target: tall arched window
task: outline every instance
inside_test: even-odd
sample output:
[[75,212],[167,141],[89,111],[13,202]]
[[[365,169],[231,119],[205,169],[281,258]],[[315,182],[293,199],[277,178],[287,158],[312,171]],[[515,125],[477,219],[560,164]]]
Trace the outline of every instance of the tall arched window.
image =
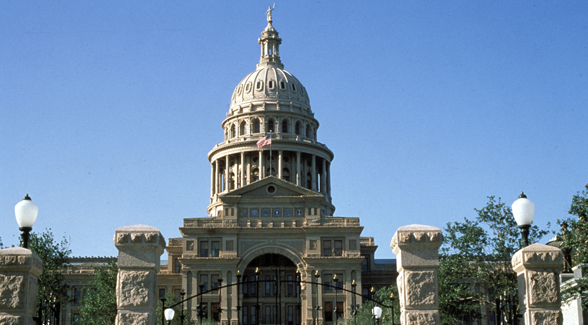
[[253,122],[253,133],[260,133],[260,123],[259,119],[254,119]]
[[286,119],[285,118],[282,122],[281,133],[288,133],[288,120]]
[[274,124],[274,120],[272,119],[270,119],[267,124],[266,132],[274,132],[275,130]]
[[174,261],[175,274],[176,273],[181,273],[181,264],[178,258],[177,257]]
[[297,121],[295,125],[295,133],[296,135],[300,135],[300,130],[301,126],[300,122]]
[[232,126],[231,124],[230,134],[230,138],[234,138],[236,135],[236,128],[234,124]]
[[240,134],[238,135],[242,136],[247,134],[246,126],[246,122],[244,121],[242,121],[240,125]]
[[312,129],[310,125],[307,125],[306,128],[306,136],[307,138],[311,138],[312,133]]

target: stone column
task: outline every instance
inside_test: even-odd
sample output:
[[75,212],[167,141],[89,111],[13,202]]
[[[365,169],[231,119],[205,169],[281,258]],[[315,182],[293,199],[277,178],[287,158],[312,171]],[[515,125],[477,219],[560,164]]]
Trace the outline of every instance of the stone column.
[[563,252],[558,248],[540,244],[533,244],[522,249],[516,252],[512,259],[513,270],[517,273],[520,310],[523,314],[524,324],[551,325],[561,325],[563,321],[561,309],[559,275],[563,269]]
[[230,172],[229,167],[230,169],[229,160],[229,155],[226,155],[225,158],[225,165],[224,184],[224,192],[228,192],[230,188],[229,176]]
[[240,187],[244,187],[245,185],[244,181],[245,163],[245,155],[244,151],[241,152],[240,163]]
[[160,258],[165,246],[165,240],[157,228],[143,225],[136,225],[118,228],[115,232],[114,241],[119,252],[117,261],[119,269],[117,280],[117,310],[116,325],[137,325],[141,324],[150,325],[156,325],[156,310],[158,297],[157,282],[157,273],[160,268]]
[[298,152],[296,152],[296,185],[301,186],[301,172],[300,168],[301,162],[301,154],[298,150]]
[[265,175],[263,157],[263,151],[261,150],[259,150],[258,158],[259,160],[258,164],[259,174],[259,180],[263,179]]
[[278,152],[278,178],[281,179],[282,179],[282,156],[283,152],[284,151],[280,150]]
[[322,158],[321,178],[320,185],[320,193],[321,193],[325,194],[325,198],[327,198],[326,192],[327,194],[326,187],[326,159]]
[[214,196],[215,192],[214,193],[215,187],[214,183],[215,177],[215,164],[213,163],[211,163],[211,200]]
[[439,307],[437,271],[438,265],[438,249],[442,243],[442,234],[439,228],[421,225],[411,225],[401,227],[397,230],[392,239],[391,244],[394,253],[397,257],[397,268],[398,274],[397,281],[401,314],[401,325],[440,325]]
[[34,325],[33,316],[35,316],[36,303],[38,290],[37,280],[42,272],[42,261],[37,255],[31,252],[31,250],[19,247],[14,247],[0,250],[0,324],[13,324]]
[[215,195],[219,193],[218,187],[219,183],[219,162],[217,158],[215,161],[215,187],[214,191]]

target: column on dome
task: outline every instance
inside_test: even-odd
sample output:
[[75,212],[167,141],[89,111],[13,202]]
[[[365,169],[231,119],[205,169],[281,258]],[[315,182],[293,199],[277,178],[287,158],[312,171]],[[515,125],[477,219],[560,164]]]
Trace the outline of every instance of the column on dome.
[[331,199],[331,180],[330,165],[331,165],[329,161],[327,164],[327,193],[329,201],[330,203]]
[[225,172],[224,187],[224,191],[227,192],[229,191],[229,157],[228,153],[225,157]]
[[244,178],[245,160],[245,155],[244,151],[241,152],[240,161],[240,187],[243,187],[244,185]]
[[310,174],[312,178],[312,190],[314,191],[318,190],[316,188],[316,155],[312,155],[312,167],[311,174]]
[[219,171],[219,162],[217,158],[215,161],[215,182],[214,187],[215,185],[215,191],[214,189],[215,194],[217,194],[219,193],[218,189],[219,183],[219,176],[220,178]]
[[263,151],[261,150],[259,150],[259,159],[258,166],[259,172],[258,170],[259,176],[259,180],[263,179],[265,174],[264,170],[263,157]]
[[211,162],[211,198],[213,197],[215,193],[214,192],[214,187],[215,171],[215,167],[213,162]]
[[296,152],[296,184],[297,186],[301,186],[301,172],[300,168],[301,158],[301,154],[298,150],[298,152]]
[[321,180],[320,183],[320,192],[324,194],[326,194],[326,159],[322,158]]
[[247,178],[246,182],[248,186],[249,185],[251,181],[252,176],[251,173],[251,154],[248,154],[246,158],[246,162],[247,166],[246,167]]
[[[236,162],[235,167],[238,170],[233,170],[232,172],[234,173],[233,189],[237,189],[238,187],[238,179],[239,181],[238,172],[240,171],[238,171],[239,166]],[[237,159],[237,157],[234,158]]]
[[281,179],[282,179],[282,156],[283,152],[284,151],[280,150],[278,152],[278,178]]

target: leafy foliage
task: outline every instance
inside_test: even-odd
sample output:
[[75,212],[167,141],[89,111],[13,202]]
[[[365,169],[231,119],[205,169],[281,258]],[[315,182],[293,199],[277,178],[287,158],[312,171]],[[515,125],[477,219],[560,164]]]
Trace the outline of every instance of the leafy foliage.
[[88,325],[105,325],[114,324],[117,314],[116,291],[116,281],[118,272],[118,268],[115,261],[106,265],[94,267],[94,279],[88,283],[84,297],[83,304],[80,313],[81,323]]
[[[588,183],[582,192],[578,192],[572,199],[571,207],[568,213],[578,218],[571,217],[557,222],[562,226],[562,230],[558,235],[558,239],[561,243],[560,247],[564,253],[569,253],[571,260],[565,261],[573,266],[576,266],[588,263]],[[573,299],[575,299],[588,292],[588,270],[583,272],[584,276],[575,280],[575,283],[567,283],[562,288],[562,299],[567,302]],[[584,310],[588,310],[588,299],[582,299],[582,306]]]
[[[174,305],[180,302],[180,297],[171,293],[167,293],[164,297],[166,299],[165,304],[166,308]],[[180,317],[182,310],[182,304],[173,307],[175,313],[170,325],[180,325],[181,323]],[[192,320],[189,314],[189,311],[184,309],[184,316],[185,316],[183,324],[186,325],[198,325],[201,323],[197,320]],[[162,318],[162,303],[159,299],[156,314],[156,324],[160,325]],[[207,318],[202,318],[202,325],[215,325],[219,323]],[[166,321],[164,325],[168,325]],[[184,306],[186,305],[184,302]]]
[[[444,243],[441,249],[441,257],[439,271],[440,313],[442,317],[442,323],[452,324],[459,320],[466,324],[481,317],[478,311],[481,303],[487,303],[493,301],[496,297],[491,297],[491,293],[511,295],[517,295],[517,283],[516,274],[512,271],[511,260],[514,253],[522,247],[522,242],[518,227],[512,213],[511,208],[503,203],[499,197],[497,201],[494,196],[490,196],[487,205],[481,209],[475,209],[477,216],[473,221],[465,218],[463,222],[449,222],[444,231]],[[530,228],[529,240],[532,244],[542,238],[548,231],[539,229],[535,224]]]
[[[353,314],[345,320],[342,319],[337,323],[350,325],[361,324],[375,324],[375,320],[372,316],[372,309],[377,305],[382,308],[382,315],[379,321],[380,324],[391,324],[392,312],[394,315],[394,324],[400,324],[400,311],[397,286],[395,284],[390,286],[381,288],[375,292],[374,298],[374,302],[367,300],[357,309],[357,314],[354,318]],[[361,296],[357,296],[357,302],[361,302]],[[391,302],[390,295],[394,293],[394,298]],[[394,313],[390,306],[394,305]]]
[[71,253],[67,239],[64,236],[60,242],[56,241],[50,229],[46,229],[45,232],[39,234],[34,232],[30,234],[29,243],[29,249],[41,258],[43,265],[43,271],[38,280],[38,286],[37,307],[43,306],[50,302],[60,301],[63,307],[69,301],[68,290],[62,271],[63,267],[69,264],[69,257]]

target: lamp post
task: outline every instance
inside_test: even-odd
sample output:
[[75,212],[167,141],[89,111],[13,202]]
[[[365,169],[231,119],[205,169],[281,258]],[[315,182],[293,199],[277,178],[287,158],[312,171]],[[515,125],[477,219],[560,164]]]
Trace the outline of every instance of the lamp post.
[[164,310],[164,316],[166,321],[167,319],[168,325],[172,324],[171,323],[172,318],[173,319],[175,313],[173,309],[172,308],[168,308]]
[[32,202],[30,197],[26,194],[22,201],[21,201],[15,205],[15,212],[16,220],[19,226],[19,230],[21,231],[22,243],[22,247],[28,249],[29,236],[32,229],[33,225],[36,220],[38,212],[38,208],[36,204]]
[[163,311],[167,310],[166,309],[165,304],[166,299],[167,298],[164,297],[160,298],[160,299],[162,303],[162,312],[161,324],[164,325],[165,323],[165,313]]
[[259,324],[259,313],[260,309],[259,300],[259,274],[260,272],[258,267],[257,266],[255,270],[256,288],[256,317],[256,324]]
[[202,303],[202,296],[203,290],[205,285],[201,283],[200,285],[199,283],[200,292],[199,301],[200,299],[199,305],[198,303],[197,310],[198,316],[200,323],[200,325],[202,325],[202,318],[204,313]]
[[391,307],[392,325],[395,325],[394,308],[394,295],[395,294],[391,293],[389,299],[390,297]]
[[313,309],[313,323],[316,325],[318,325],[318,311],[320,307],[320,306],[318,298],[319,297],[318,292],[318,283],[320,276],[319,270],[315,270],[314,276],[315,278],[315,288],[316,300],[316,304],[314,308]]
[[382,314],[382,310],[381,307],[377,306],[375,306],[372,310],[372,314],[376,324],[379,324],[379,319],[380,319]]
[[529,241],[528,239],[529,235],[529,229],[532,223],[534,214],[535,207],[533,203],[527,197],[522,191],[519,197],[512,205],[512,212],[515,219],[521,231],[524,243],[524,246],[529,246]]
[[221,289],[223,280],[224,279],[220,278],[216,281],[218,281],[218,285],[219,301],[219,323],[222,319],[222,311],[223,313],[222,304],[222,291]]
[[335,296],[334,311],[334,315],[335,323],[333,324],[337,324],[337,303],[338,284],[339,279],[337,278],[337,274],[334,274],[333,276],[333,280],[335,283]]
[[372,319],[374,319],[373,323],[375,324],[375,301],[374,299],[375,295],[375,291],[374,287],[371,287],[370,294],[371,294],[372,306]]
[[356,325],[356,317],[357,313],[356,306],[356,282],[357,281],[353,280],[351,285],[352,287],[352,294],[353,292],[352,301],[352,314],[354,318],[354,325]]
[[241,313],[241,308],[240,303],[241,299],[240,295],[241,283],[241,279],[242,275],[240,274],[240,270],[237,270],[237,276],[236,274],[237,280],[237,307],[236,305],[237,313],[237,324],[240,325]]
[[186,293],[184,289],[181,289],[180,293],[181,299],[181,308],[180,321],[181,325],[185,324],[184,323],[185,316],[184,313],[184,297]]

